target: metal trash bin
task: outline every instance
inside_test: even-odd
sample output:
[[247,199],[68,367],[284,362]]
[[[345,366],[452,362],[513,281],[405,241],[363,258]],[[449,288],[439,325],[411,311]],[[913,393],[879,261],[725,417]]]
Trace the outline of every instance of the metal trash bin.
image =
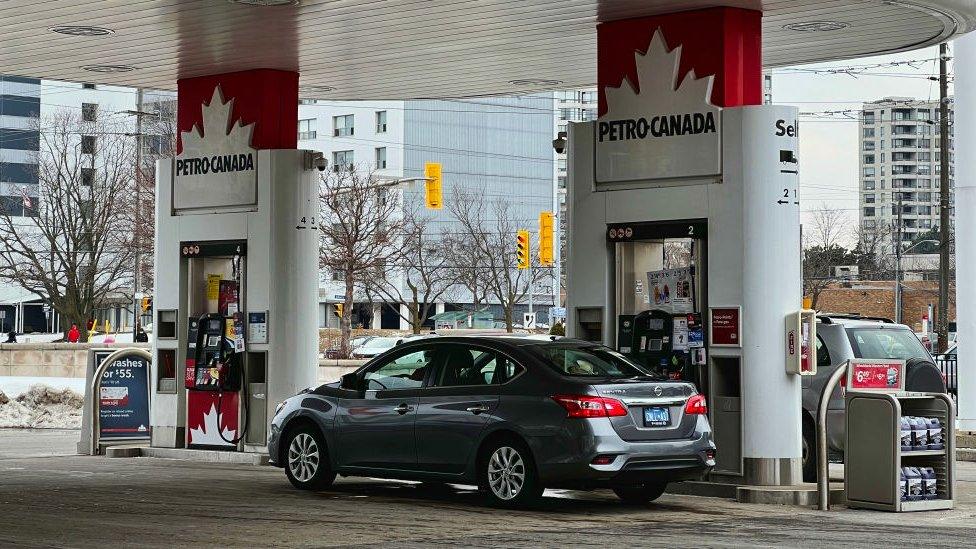
[[[865,370],[858,371],[859,363],[853,363],[848,374],[846,401],[845,488],[848,507],[898,512],[949,509],[953,508],[955,469],[955,409],[950,395],[938,393],[913,393],[904,391],[904,361],[897,375],[900,385],[893,388],[876,388],[859,385],[857,378],[864,375]],[[902,449],[900,419],[904,416],[909,416],[938,419],[942,427],[942,449],[918,448]],[[907,500],[902,499],[900,487],[902,467],[932,469],[935,479],[935,493],[926,499],[924,492],[920,498],[910,493]],[[867,368],[886,369],[897,366],[897,361],[857,361],[862,365],[867,362]],[[920,482],[926,487],[929,479]]]

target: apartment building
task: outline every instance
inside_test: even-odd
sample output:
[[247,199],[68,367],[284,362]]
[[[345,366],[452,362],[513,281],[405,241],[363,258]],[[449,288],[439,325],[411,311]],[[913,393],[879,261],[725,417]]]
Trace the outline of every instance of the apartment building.
[[[860,147],[859,221],[862,231],[862,241],[876,242],[883,253],[894,254],[899,232],[903,250],[940,225],[941,173],[941,141],[939,135],[939,102],[900,97],[890,97],[863,104],[859,125]],[[950,97],[949,109],[950,119],[949,200],[954,205],[952,168],[954,157],[951,135],[952,105]]]

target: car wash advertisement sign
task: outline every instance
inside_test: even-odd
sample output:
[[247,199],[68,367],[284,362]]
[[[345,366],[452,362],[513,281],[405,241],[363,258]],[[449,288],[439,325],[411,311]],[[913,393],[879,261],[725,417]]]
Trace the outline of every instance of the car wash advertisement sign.
[[659,184],[679,184],[690,178],[717,180],[721,174],[721,151],[722,129],[721,108],[711,102],[714,75],[699,77],[692,71],[681,74],[681,44],[667,45],[661,29],[656,28],[645,51],[635,51],[636,81],[627,76],[622,77],[619,86],[603,86],[607,108],[596,121],[595,140],[595,180],[597,185],[653,181]]
[[224,98],[221,88],[217,84],[209,101],[202,105],[202,123],[196,124],[189,131],[181,132],[182,151],[175,157],[173,184],[173,211],[179,213],[190,213],[194,210],[208,210],[231,207],[251,207],[257,204],[257,151],[250,145],[255,124],[245,124],[234,116],[234,100]]
[[[149,439],[150,434],[149,361],[141,356],[131,354],[117,358],[102,368],[97,393],[98,405],[99,440],[120,439],[128,440]],[[101,365],[112,351],[96,351],[96,364]]]

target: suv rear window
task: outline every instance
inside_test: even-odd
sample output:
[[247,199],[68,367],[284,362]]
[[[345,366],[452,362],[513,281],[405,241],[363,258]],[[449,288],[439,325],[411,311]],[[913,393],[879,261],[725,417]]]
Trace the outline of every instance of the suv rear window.
[[663,378],[647,369],[621,354],[606,347],[593,345],[581,346],[554,343],[550,344],[530,346],[535,353],[550,367],[562,375],[576,377],[611,378],[621,379],[635,377],[646,377]]
[[859,358],[870,359],[889,359],[908,360],[914,358],[930,358],[928,354],[914,333],[905,329],[879,328],[848,328],[848,334],[855,356]]

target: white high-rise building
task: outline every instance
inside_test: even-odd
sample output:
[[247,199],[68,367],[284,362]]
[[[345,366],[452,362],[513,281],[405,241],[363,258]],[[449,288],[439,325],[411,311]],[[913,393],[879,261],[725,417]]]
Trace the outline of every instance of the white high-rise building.
[[[900,229],[903,249],[940,225],[941,172],[940,163],[941,159],[939,131],[939,102],[899,97],[889,97],[880,100],[863,104],[859,130],[860,134],[859,221],[862,232],[862,242],[868,241],[878,243],[877,253],[893,254],[899,230],[899,199],[901,204]],[[954,206],[953,183],[952,103],[950,98],[949,108],[950,122],[950,171],[949,180],[950,204]]]

